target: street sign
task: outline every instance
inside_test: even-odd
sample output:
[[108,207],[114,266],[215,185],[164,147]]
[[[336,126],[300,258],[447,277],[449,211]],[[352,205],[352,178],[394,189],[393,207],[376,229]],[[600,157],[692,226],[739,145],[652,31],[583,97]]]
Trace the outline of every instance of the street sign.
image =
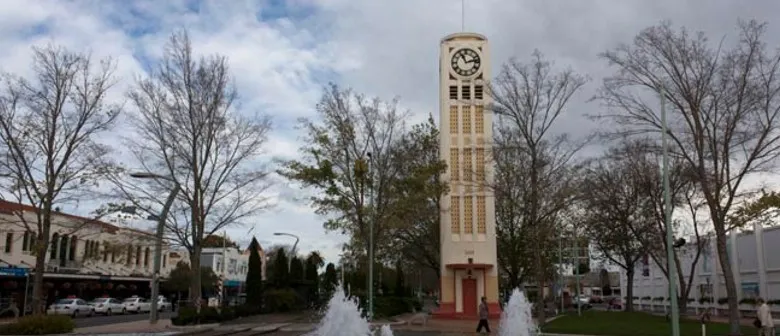
[[5,267],[0,267],[0,276],[4,276],[23,277],[27,276],[29,269],[27,268]]

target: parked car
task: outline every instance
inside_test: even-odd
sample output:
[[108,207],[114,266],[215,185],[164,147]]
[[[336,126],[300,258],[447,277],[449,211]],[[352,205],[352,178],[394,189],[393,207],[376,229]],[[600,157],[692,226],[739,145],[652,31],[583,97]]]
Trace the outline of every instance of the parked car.
[[123,303],[117,299],[113,298],[97,298],[89,303],[93,308],[94,312],[100,314],[111,315],[115,313],[120,313],[125,314],[126,310]]
[[149,300],[136,296],[132,296],[134,297],[127,298],[123,301],[123,305],[126,312],[136,312],[134,313],[151,312],[151,306]]
[[48,308],[47,314],[52,315],[69,315],[73,317],[82,316],[92,316],[94,313],[93,307],[89,305],[86,301],[78,298],[67,298],[58,300]]
[[172,310],[172,305],[170,301],[169,301],[164,297],[160,296],[157,303],[157,307],[159,311],[167,311]]

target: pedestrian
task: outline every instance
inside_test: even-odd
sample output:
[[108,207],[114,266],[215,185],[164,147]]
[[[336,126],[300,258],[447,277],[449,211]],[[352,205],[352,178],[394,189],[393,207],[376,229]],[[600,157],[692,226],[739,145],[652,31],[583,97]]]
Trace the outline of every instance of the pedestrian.
[[756,302],[758,306],[757,313],[757,319],[760,323],[759,336],[775,336],[774,329],[774,323],[770,308],[762,298],[757,298]]
[[480,319],[476,330],[478,333],[482,331],[483,327],[487,333],[490,333],[490,329],[488,321],[489,315],[488,304],[487,306],[486,297],[483,296],[481,299],[481,302],[479,306],[479,317]]

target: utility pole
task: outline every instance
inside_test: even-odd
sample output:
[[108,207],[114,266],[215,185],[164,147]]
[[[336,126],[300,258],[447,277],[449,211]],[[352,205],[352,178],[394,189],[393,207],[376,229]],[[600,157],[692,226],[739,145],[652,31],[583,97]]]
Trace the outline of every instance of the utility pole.
[[674,264],[673,235],[671,224],[672,208],[670,194],[670,187],[668,166],[669,166],[667,118],[665,104],[665,93],[664,88],[662,85],[659,89],[661,109],[662,141],[663,150],[662,154],[663,158],[663,173],[664,217],[666,232],[667,263],[669,288],[672,331],[672,336],[680,336],[676,282],[677,280],[676,268]]

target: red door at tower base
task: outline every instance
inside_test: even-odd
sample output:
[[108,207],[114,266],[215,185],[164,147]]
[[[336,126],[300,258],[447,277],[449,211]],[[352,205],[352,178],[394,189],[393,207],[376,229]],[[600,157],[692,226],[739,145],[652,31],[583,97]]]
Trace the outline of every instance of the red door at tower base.
[[462,279],[462,300],[463,314],[467,316],[477,316],[477,283],[476,279]]

